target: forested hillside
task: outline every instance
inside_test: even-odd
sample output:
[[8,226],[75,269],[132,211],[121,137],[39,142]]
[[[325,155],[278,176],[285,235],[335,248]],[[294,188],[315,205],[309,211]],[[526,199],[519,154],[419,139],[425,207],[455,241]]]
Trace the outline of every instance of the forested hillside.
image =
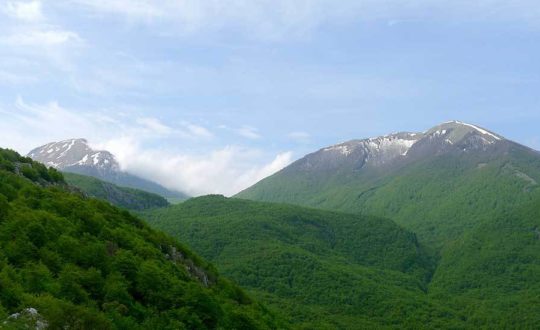
[[264,203],[213,196],[208,196],[189,200],[181,204],[144,213],[151,225],[166,231],[188,243],[190,247],[216,264],[223,273],[232,278],[275,309],[287,314],[291,322],[307,329],[352,329],[382,327],[439,327],[445,325],[462,326],[460,316],[453,310],[430,300],[426,292],[434,267],[433,261],[416,239],[415,235],[382,218],[350,215],[286,205]]
[[252,300],[238,287],[220,276],[215,269],[169,236],[151,229],[142,221],[127,212],[95,199],[88,199],[69,192],[60,173],[8,150],[0,150],[0,327],[20,329],[36,328],[67,329],[260,329],[285,328],[265,308]]
[[208,196],[194,199],[168,208],[145,212],[150,224],[178,237],[196,251],[216,264],[218,268],[276,310],[286,314],[293,324],[310,329],[356,329],[386,327],[398,329],[441,328],[445,329],[504,328],[534,328],[540,321],[540,315],[534,312],[540,307],[540,199],[518,212],[501,215],[466,230],[466,234],[442,250],[439,258],[433,259],[412,233],[400,228],[390,221],[380,218],[336,213],[294,206]]
[[391,219],[417,234],[420,241],[438,249],[442,248],[446,243],[458,238],[466,231],[505,212],[511,212],[537,199],[540,195],[540,153],[502,138],[486,145],[477,141],[485,136],[472,129],[465,137],[450,144],[446,140],[464,129],[461,125],[451,126],[447,125],[433,128],[423,139],[415,143],[405,155],[398,154],[393,160],[382,163],[370,163],[358,158],[355,153],[334,155],[326,149],[307,156],[276,174],[265,179],[241,193],[236,197],[271,202],[283,202],[331,210],[380,216]]
[[132,188],[121,187],[105,181],[92,177],[67,172],[63,174],[66,183],[79,189],[90,197],[105,200],[116,206],[137,211],[154,208],[167,206],[169,203],[165,198],[159,195],[152,193]]

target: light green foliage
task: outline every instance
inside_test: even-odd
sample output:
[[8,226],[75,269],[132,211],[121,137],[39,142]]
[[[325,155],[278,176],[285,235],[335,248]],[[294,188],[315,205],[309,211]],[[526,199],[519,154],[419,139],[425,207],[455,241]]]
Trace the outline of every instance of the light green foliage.
[[[240,324],[250,329],[284,328],[277,324],[276,317],[251,300],[237,287],[218,275],[213,266],[203,261],[169,236],[151,229],[143,222],[129,213],[98,200],[83,198],[76,194],[69,193],[61,175],[13,152],[0,149],[0,262],[0,320],[29,308],[35,308],[51,329],[233,329]],[[4,326],[24,326],[17,323],[30,321],[10,319]]]

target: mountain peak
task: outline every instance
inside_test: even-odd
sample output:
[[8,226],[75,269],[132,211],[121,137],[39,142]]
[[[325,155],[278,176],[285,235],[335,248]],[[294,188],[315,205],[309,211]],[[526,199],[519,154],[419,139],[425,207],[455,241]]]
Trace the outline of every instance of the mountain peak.
[[349,141],[324,148],[299,160],[296,165],[310,171],[319,169],[334,170],[343,166],[358,169],[368,166],[378,166],[393,164],[402,160],[410,160],[452,152],[465,153],[486,151],[500,142],[507,141],[502,137],[478,126],[457,120],[453,120],[438,125],[424,132],[399,132],[381,136]]
[[433,136],[444,137],[444,142],[451,144],[458,144],[469,139],[473,139],[476,144],[481,145],[488,145],[496,143],[498,141],[504,140],[504,138],[496,134],[476,125],[456,120],[445,122],[432,128],[423,134],[427,136]]
[[134,188],[158,194],[164,197],[183,199],[188,198],[184,193],[170,190],[156,183],[125,172],[121,169],[113,154],[104,150],[95,150],[91,148],[86,139],[82,138],[75,138],[61,141],[48,143],[31,151],[27,156],[46,165],[65,172],[70,172],[90,176],[113,183],[120,186]]
[[35,160],[43,163],[49,166],[62,170],[74,166],[86,166],[95,167],[102,170],[109,170],[116,171],[120,169],[119,165],[112,154],[107,151],[94,150],[88,145],[88,141],[82,137],[75,139],[69,139],[58,142],[52,142],[37,148],[31,151],[28,156]]

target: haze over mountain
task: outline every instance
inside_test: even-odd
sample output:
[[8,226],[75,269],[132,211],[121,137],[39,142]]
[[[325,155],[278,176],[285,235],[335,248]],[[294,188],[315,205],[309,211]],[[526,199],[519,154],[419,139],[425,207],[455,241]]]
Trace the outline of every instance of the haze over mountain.
[[378,215],[390,218],[417,233],[422,240],[441,246],[448,240],[459,236],[466,227],[523,203],[531,201],[539,186],[540,178],[540,154],[536,151],[508,140],[499,135],[477,126],[457,121],[453,121],[438,125],[424,132],[414,133],[397,133],[379,137],[347,142],[324,148],[306,156],[280,171],[238,194],[237,197],[264,201],[284,202],[342,211]]
[[139,189],[160,195],[167,198],[183,199],[188,198],[184,193],[170,190],[156,183],[122,171],[119,164],[110,152],[101,150],[93,150],[89,145],[87,139],[70,139],[58,142],[52,142],[34,149],[28,153],[29,157],[46,165],[62,171],[80,174],[90,176],[125,187]]
[[121,187],[109,182],[103,181],[93,177],[68,172],[64,172],[63,175],[66,182],[70,185],[78,189],[89,197],[105,200],[116,206],[135,211],[156,208],[170,205],[166,198],[156,194],[133,188]]

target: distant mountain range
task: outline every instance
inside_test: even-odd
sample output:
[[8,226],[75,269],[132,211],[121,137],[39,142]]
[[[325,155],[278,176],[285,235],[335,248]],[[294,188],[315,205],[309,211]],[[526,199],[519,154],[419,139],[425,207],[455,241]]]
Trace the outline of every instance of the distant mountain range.
[[508,140],[499,135],[477,126],[457,121],[451,121],[436,126],[424,132],[414,133],[397,133],[379,137],[351,141],[324,148],[306,156],[280,171],[240,193],[236,197],[263,201],[284,202],[332,210],[376,215],[390,218],[418,234],[423,241],[441,247],[445,242],[457,237],[465,230],[479,221],[531,200],[533,193],[539,191],[540,173],[540,154],[536,151]]
[[124,187],[138,189],[157,194],[165,198],[178,199],[185,199],[189,197],[186,194],[181,192],[168,189],[154,182],[144,179],[121,170],[120,166],[113,155],[110,152],[101,150],[93,150],[88,144],[87,139],[71,139],[63,141],[48,143],[29,152],[28,156],[35,160],[44,164],[62,171],[94,177]]
[[[419,133],[397,133],[379,137],[351,141],[327,147],[308,155],[237,195],[245,200],[208,197],[193,199],[179,205],[144,212],[150,224],[180,238],[267,304],[284,312],[290,322],[306,329],[475,329],[538,328],[540,300],[540,153],[480,127],[453,120]],[[278,203],[297,204],[306,208]]]
[[[540,318],[540,153],[478,126],[453,120],[419,133],[406,132],[330,145],[306,156],[235,197],[206,196],[167,206],[164,200],[155,195],[119,188],[85,176],[67,174],[65,178],[57,171],[8,150],[0,150],[0,258],[5,265],[0,274],[0,306],[0,321],[33,308],[54,328],[78,327],[70,321],[102,319],[103,328],[139,328],[311,329],[537,329]],[[84,140],[69,140],[35,149],[29,155],[62,170],[73,169],[104,178],[124,175],[111,153],[92,150]],[[247,289],[257,303],[225,280],[215,282],[214,267],[172,242],[166,235],[152,231],[126,210],[118,210],[111,204],[134,210],[151,225],[178,238],[193,250],[217,265],[220,271]],[[108,205],[84,195],[107,199]]]

